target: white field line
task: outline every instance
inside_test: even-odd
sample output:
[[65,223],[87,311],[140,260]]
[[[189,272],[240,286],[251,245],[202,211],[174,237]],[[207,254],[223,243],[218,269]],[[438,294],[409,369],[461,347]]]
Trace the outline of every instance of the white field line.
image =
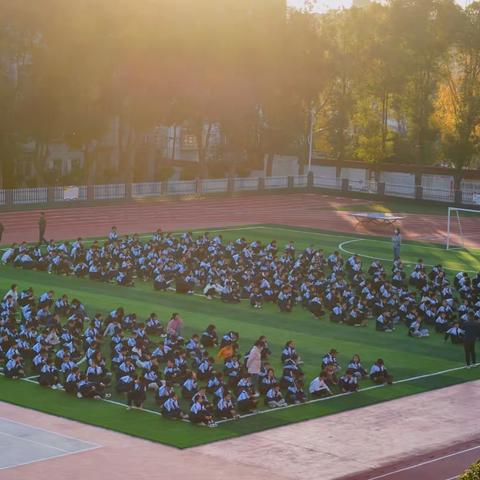
[[[426,465],[456,456],[460,454],[466,453],[475,450],[480,449],[480,445],[473,447],[449,454],[413,465],[377,476],[369,478],[369,480],[378,480],[399,473],[406,471]],[[446,480],[450,480],[458,478],[458,476],[454,476]]]
[[[356,254],[358,252],[352,252],[344,248],[345,245],[351,244],[356,242],[369,241],[374,241],[369,239],[363,239],[359,238],[361,239],[356,239],[345,241],[339,244],[338,249],[347,254],[352,255]],[[388,262],[392,263],[394,259],[390,259],[379,257],[375,257],[362,254],[359,254],[361,258],[365,258],[375,260],[379,260]],[[446,270],[457,271],[460,269],[456,268],[442,267]],[[402,259],[402,263],[407,264],[414,264],[417,262],[407,261]],[[475,273],[478,271],[472,270],[462,270],[469,273]],[[424,264],[425,266],[430,267],[434,267],[435,265],[428,264]],[[418,246],[421,248],[432,248],[430,247],[422,247]],[[388,242],[382,242],[385,243],[390,243]],[[417,248],[417,246],[414,247]]]
[[[345,396],[358,394],[362,392],[387,387],[383,385],[373,385],[359,390],[359,392],[354,393],[348,392],[322,398],[310,400],[301,404],[293,404],[271,409],[260,410],[254,413],[245,414],[240,416],[241,419],[282,410],[289,408],[300,407],[304,405],[327,401]],[[436,372],[416,376],[394,381],[393,385],[441,375],[452,372],[466,369],[466,366],[461,366]],[[108,403],[126,408],[128,406],[123,403],[108,399],[102,399],[103,402]],[[157,416],[161,416],[160,412],[148,409],[138,409],[141,411],[153,414]],[[237,419],[225,419],[215,422],[218,424],[234,421]],[[38,385],[38,382],[23,377],[21,380]],[[4,373],[0,371],[0,375],[4,376]],[[183,421],[190,423],[187,419]]]
[[[260,414],[264,414],[304,405],[333,400],[340,397],[357,394],[362,392],[376,389],[386,387],[383,383],[380,385],[373,385],[359,390],[359,392],[348,392],[326,397],[324,397],[307,401],[302,404],[292,404],[280,407],[262,410],[255,413],[241,415],[240,418],[244,418]],[[460,370],[466,369],[466,366],[462,366],[431,373],[394,381],[393,384],[399,384],[440,375]],[[219,423],[224,423],[236,420],[234,419],[226,419],[216,422]]]

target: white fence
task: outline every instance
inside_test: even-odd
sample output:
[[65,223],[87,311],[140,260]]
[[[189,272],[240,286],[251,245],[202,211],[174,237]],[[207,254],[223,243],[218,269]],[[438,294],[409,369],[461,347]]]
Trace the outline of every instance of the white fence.
[[[456,202],[456,193],[449,177],[445,176],[440,187],[434,185],[435,176],[426,176],[421,185],[415,185],[408,176],[379,176],[386,181],[379,182],[361,177],[358,172],[348,171],[349,178],[332,177],[329,171],[324,175],[312,174],[308,175],[234,178],[141,183],[127,184],[111,184],[88,186],[74,186],[45,188],[26,188],[11,190],[0,190],[0,206],[7,207],[18,205],[37,205],[49,203],[106,200],[118,200],[130,198],[151,198],[163,196],[191,195],[266,190],[272,191],[289,188],[304,189],[309,187],[344,192],[378,194],[393,197],[413,199],[417,198],[446,203]],[[480,182],[465,181],[461,183],[462,203],[470,205],[480,205]],[[399,178],[403,178],[406,182],[398,182]],[[395,183],[387,180],[395,180]]]
[[197,193],[197,183],[194,179],[190,181],[184,181],[168,182],[166,194],[170,195],[189,195]]
[[126,184],[107,184],[103,185],[94,185],[94,200],[110,200],[121,199],[125,198],[126,190]]
[[38,204],[47,203],[48,199],[48,188],[25,188],[17,189],[13,190],[13,200],[14,204],[22,205],[31,204]]

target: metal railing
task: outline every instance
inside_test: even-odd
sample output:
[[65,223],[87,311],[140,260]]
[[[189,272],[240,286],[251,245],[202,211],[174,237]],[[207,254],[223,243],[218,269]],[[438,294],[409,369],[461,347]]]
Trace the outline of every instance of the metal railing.
[[30,188],[24,188],[9,190],[0,190],[0,204],[3,208],[18,205],[37,205],[67,202],[117,200],[203,194],[216,194],[251,191],[290,189],[323,189],[355,194],[365,194],[425,200],[447,203],[460,202],[470,205],[479,205],[480,194],[475,194],[471,188],[462,189],[462,192],[410,184],[395,184],[384,182],[353,180],[309,174],[310,175],[258,177],[248,177],[174,181],[137,183],[129,184],[105,184],[101,185]]

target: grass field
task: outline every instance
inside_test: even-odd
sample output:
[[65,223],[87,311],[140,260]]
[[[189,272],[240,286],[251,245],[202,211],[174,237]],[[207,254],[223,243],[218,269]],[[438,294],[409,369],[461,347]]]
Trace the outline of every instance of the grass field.
[[[148,411],[127,411],[123,405],[125,400],[113,392],[112,402],[75,399],[62,392],[45,389],[29,381],[8,381],[0,376],[0,399],[9,402],[182,448],[193,446],[368,405],[479,378],[477,369],[467,370],[462,368],[463,351],[461,347],[443,343],[441,336],[435,334],[425,339],[414,339],[407,337],[405,328],[401,327],[391,334],[375,332],[373,322],[366,328],[358,329],[317,319],[299,306],[290,314],[281,314],[274,305],[266,305],[263,310],[252,310],[246,301],[236,305],[228,305],[216,300],[210,302],[201,296],[181,296],[171,292],[162,293],[154,292],[151,283],[138,283],[133,289],[96,283],[89,280],[56,276],[40,272],[19,270],[5,266],[0,268],[0,291],[5,291],[11,283],[18,283],[21,289],[32,286],[37,295],[52,287],[58,296],[63,293],[80,298],[91,314],[98,312],[105,313],[121,305],[127,312],[136,312],[141,319],[154,310],[165,323],[173,311],[180,311],[185,321],[184,337],[203,330],[208,323],[215,323],[219,333],[235,329],[241,333],[241,353],[245,352],[260,335],[267,335],[273,354],[271,360],[274,367],[280,369],[280,354],[286,340],[295,339],[298,350],[305,362],[306,383],[318,374],[322,355],[332,347],[338,348],[340,363],[344,366],[354,353],[360,354],[364,365],[369,367],[376,358],[383,357],[398,383],[390,387],[373,387],[370,381],[362,381],[359,393],[260,414],[220,424],[215,430],[197,427],[185,422],[170,422],[160,417],[151,393],[145,407]],[[311,244],[325,249],[327,253],[339,248],[365,256],[365,266],[372,258],[391,259],[391,246],[388,240],[322,232],[313,230],[268,225],[225,229],[221,232],[226,240],[243,236],[251,240],[269,241],[276,238],[281,246],[294,239],[299,250]],[[406,261],[415,262],[420,256],[430,265],[441,263],[451,270],[480,270],[480,251],[447,251],[441,246],[411,242],[404,244],[402,254]]]

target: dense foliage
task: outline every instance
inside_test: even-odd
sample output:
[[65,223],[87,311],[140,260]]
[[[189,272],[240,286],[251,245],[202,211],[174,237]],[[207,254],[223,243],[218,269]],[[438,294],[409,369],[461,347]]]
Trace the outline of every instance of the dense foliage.
[[[479,135],[478,123],[480,108],[480,4],[475,2],[463,9],[452,0],[396,0],[317,15],[310,11],[287,11],[283,0],[239,2],[235,0],[101,0],[45,0],[41,2],[0,0],[0,185],[10,186],[23,183],[15,164],[28,146],[37,184],[48,183],[52,179],[45,162],[51,143],[60,140],[83,151],[86,161],[83,170],[73,173],[86,182],[101,173],[110,179],[133,180],[142,170],[142,161],[151,154],[142,139],[158,125],[186,125],[197,140],[200,177],[208,174],[209,127],[219,124],[222,137],[216,160],[227,159],[231,168],[257,167],[266,153],[292,153],[305,160],[310,123],[314,121],[315,149],[340,160],[354,159],[367,162],[398,161],[424,164],[447,160],[462,169],[476,159]],[[115,120],[118,124],[119,170],[99,172],[94,168],[101,142]]]

